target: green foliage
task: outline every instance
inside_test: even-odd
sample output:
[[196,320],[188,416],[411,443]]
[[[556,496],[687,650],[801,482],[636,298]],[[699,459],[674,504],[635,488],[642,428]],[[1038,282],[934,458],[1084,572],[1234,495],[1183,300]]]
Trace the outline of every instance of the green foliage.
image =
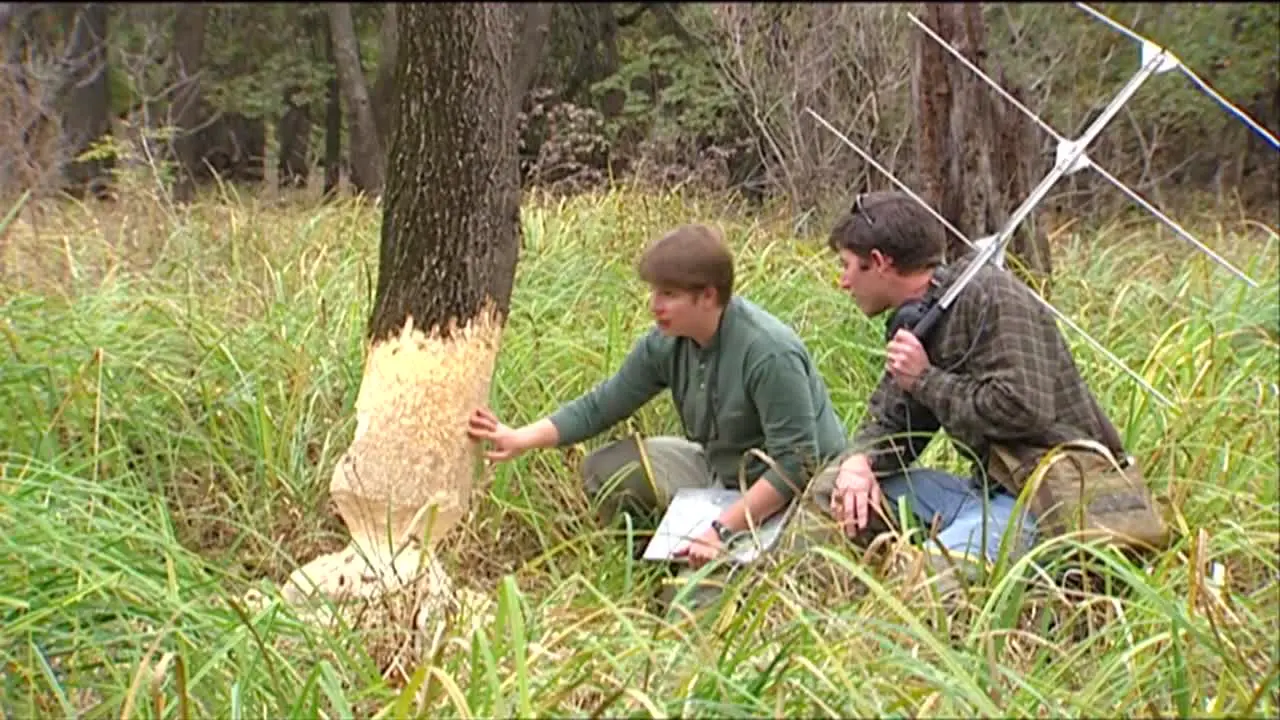
[[736,127],[735,102],[718,77],[714,67],[704,52],[691,49],[673,35],[662,35],[652,40],[634,39],[621,45],[623,61],[617,72],[592,86],[592,93],[600,106],[606,97],[616,94],[624,98],[620,111],[608,121],[611,139],[627,147],[633,147],[646,138],[667,146],[692,142],[693,146],[729,139],[730,131]]
[[[1139,30],[1172,52],[1193,71],[1208,81],[1229,98],[1247,104],[1257,95],[1275,85],[1280,61],[1280,6],[1264,3],[1213,3],[1202,5],[1172,5],[1151,13],[1141,21],[1132,20]],[[1197,104],[1194,98],[1201,91],[1184,82],[1185,93],[1177,89],[1152,95],[1161,99],[1158,110],[1166,113]],[[1108,8],[1120,18],[1134,13]]]
[[[786,79],[768,71],[793,56],[816,16],[803,6],[737,6],[739,38],[726,31],[724,7],[697,5],[642,6],[638,3],[594,5],[557,4],[536,85],[554,92],[559,100],[605,117],[603,138],[610,164],[589,168],[594,178],[649,165],[670,168],[672,177],[696,177],[699,163],[732,157],[734,181],[761,181],[752,156],[764,131],[779,139],[793,136],[794,109],[784,111]],[[1065,134],[1073,134],[1106,103],[1138,64],[1138,46],[1071,5],[985,4],[989,58],[1028,91],[1029,105]],[[282,115],[284,91],[296,87],[296,100],[313,102],[313,155],[323,146],[320,106],[333,71],[323,56],[320,34],[329,21],[324,5],[278,4],[219,4],[209,7],[202,93],[215,108],[273,121]],[[1275,68],[1280,66],[1280,10],[1269,4],[1112,4],[1097,7],[1165,44],[1228,97],[1268,124],[1266,102],[1280,86]],[[1200,155],[1196,167],[1207,172],[1245,155],[1247,130],[1186,80],[1174,74],[1152,78],[1101,141],[1095,157],[1127,182],[1135,179],[1123,170],[1141,165],[1147,180]],[[866,16],[849,34],[860,47],[822,52],[813,61],[840,64],[823,88],[832,97],[849,97],[859,120],[847,131],[887,153],[909,147],[908,120],[913,109],[907,79],[914,32],[900,12],[883,28],[887,15]],[[112,6],[112,110],[118,114],[147,98],[159,98],[172,81],[168,57],[174,11],[170,6]],[[373,84],[381,57],[380,25],[385,4],[352,6],[367,83]],[[770,81],[757,83],[751,101],[738,96],[711,58],[731,58],[734,72]],[[833,180],[808,167],[787,169],[788,181],[828,186]],[[60,37],[51,12],[38,17],[51,39]],[[776,153],[801,157],[806,151],[789,140]],[[540,138],[528,137],[525,160],[538,155]],[[610,19],[637,18],[609,35]],[[867,87],[885,87],[868,99]]]
[[134,104],[135,98],[131,84],[127,73],[122,71],[117,65],[109,65],[106,70],[107,74],[108,93],[110,100],[110,112],[113,117],[119,117],[127,113]]
[[[251,118],[276,118],[283,114],[283,95],[287,88],[296,87],[295,99],[300,102],[323,101],[326,83],[333,71],[319,52],[320,44],[314,28],[328,22],[322,7],[288,4],[234,5],[211,8],[206,43],[205,59],[214,82],[202,87],[203,97],[215,107],[228,112],[239,112]],[[235,38],[234,42],[210,42],[219,37]],[[283,33],[280,28],[295,27],[295,32]]]
[[172,22],[173,12],[159,6],[113,6],[107,22],[110,41],[108,52],[108,82],[113,110],[118,113],[134,108],[145,101],[155,102],[172,81],[166,61],[171,44]]
[[[323,5],[274,3],[261,5],[219,4],[210,6],[203,53],[202,98],[216,109],[256,118],[276,119],[284,113],[284,91],[295,87],[294,102],[324,102],[326,84],[335,72],[323,54],[322,34],[329,23],[327,10]],[[167,60],[170,51],[174,13],[173,8],[141,6],[117,8],[111,19],[112,38],[110,75],[113,109],[118,114],[147,98],[158,98],[172,82],[171,65]],[[380,53],[379,27],[382,8],[355,4],[353,14],[368,82],[372,83]]]
[[[126,197],[101,216],[74,205],[46,208],[37,233],[22,220],[11,225],[0,316],[0,536],[0,704],[6,716],[426,717],[751,715],[756,716],[1274,716],[1277,711],[1276,640],[1280,397],[1276,388],[1277,239],[1242,221],[1175,213],[1204,239],[1265,284],[1252,292],[1149,224],[1134,227],[1080,225],[1059,246],[1054,301],[1181,406],[1178,414],[1163,409],[1074,335],[1067,335],[1084,373],[1171,510],[1183,539],[1143,567],[1107,552],[1047,544],[972,588],[968,606],[948,613],[927,598],[908,599],[902,580],[835,544],[731,580],[727,595],[740,609],[694,620],[656,617],[645,609],[661,574],[631,558],[625,540],[592,527],[567,453],[539,452],[500,466],[478,494],[470,534],[443,557],[456,578],[490,597],[490,613],[471,624],[465,613],[443,635],[440,653],[399,680],[385,680],[367,646],[377,634],[312,628],[277,601],[255,610],[239,600],[252,584],[274,598],[269,582],[336,542],[325,504],[328,475],[353,430],[380,213],[352,203],[317,208],[201,201],[179,215],[159,214],[146,198]],[[720,219],[737,250],[741,291],[795,327],[812,349],[846,426],[856,424],[882,364],[881,330],[836,289],[830,254],[765,218],[743,218],[708,200],[614,192],[556,203],[530,202],[524,209],[525,241],[492,393],[493,407],[509,422],[532,421],[612,371],[649,320],[632,265],[645,240],[690,217]],[[1083,561],[1110,587],[1089,591],[1044,590],[1035,575]],[[643,410],[634,427],[650,433],[674,430],[675,417],[663,396]],[[938,442],[928,462],[950,459]]]
[[[991,51],[1006,57],[1006,67],[1025,84],[1042,80],[1041,75],[1054,66],[1053,89],[1046,111],[1066,124],[1061,130],[1069,134],[1086,113],[1108,102],[1141,64],[1140,44],[1072,6],[1011,4],[988,12],[994,43]],[[1105,3],[1093,6],[1102,13],[1148,37],[1165,48],[1231,101],[1246,107],[1280,87],[1275,69],[1280,66],[1280,6],[1263,3],[1191,3],[1185,4]],[[1128,105],[1141,126],[1191,130],[1210,138],[1239,123],[1188,80],[1174,73],[1151,78]],[[1012,50],[1002,26],[1012,26],[1025,35],[1020,49]]]

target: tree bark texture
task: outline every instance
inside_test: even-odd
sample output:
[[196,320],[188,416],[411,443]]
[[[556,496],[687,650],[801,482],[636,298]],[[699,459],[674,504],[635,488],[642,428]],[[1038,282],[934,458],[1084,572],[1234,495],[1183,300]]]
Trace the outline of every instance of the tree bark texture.
[[0,193],[6,194],[30,186],[35,166],[29,148],[32,131],[39,123],[41,112],[33,98],[23,59],[31,45],[32,15],[36,9],[35,4],[4,3],[1,30],[5,42],[4,65],[0,70],[0,113],[7,121],[0,125]]
[[[915,45],[912,78],[912,89],[915,100],[916,170],[921,196],[950,221],[957,211],[944,205],[949,200],[946,191],[949,180],[947,176],[947,137],[951,124],[951,92],[945,50],[921,31],[913,35]],[[921,20],[947,40],[954,35],[949,26],[949,17],[943,6],[937,3],[926,3],[921,11]],[[959,242],[949,235],[948,257],[953,256],[951,243]]]
[[518,24],[520,36],[514,67],[512,102],[518,112],[537,75],[539,65],[545,50],[555,3],[531,3],[521,7],[521,17]]
[[363,75],[358,42],[349,3],[333,3],[329,5],[330,26],[338,80],[342,90],[342,99],[346,105],[351,143],[350,153],[351,183],[359,191],[372,195],[381,194],[385,175],[385,153],[379,140],[372,102]]
[[401,5],[401,49],[396,84],[400,92],[390,160],[375,302],[369,328],[373,342],[399,332],[409,316],[419,328],[438,328],[447,336],[450,323],[472,320],[491,302],[504,319],[508,308],[519,243],[519,194],[515,115],[511,98],[512,17],[508,10],[477,4]]
[[[916,169],[923,197],[954,226],[972,240],[998,232],[1015,208],[1022,203],[1047,169],[1038,151],[1033,123],[1008,101],[1000,97],[976,74],[953,57],[935,40],[917,31],[912,75],[917,139]],[[971,63],[989,75],[981,3],[925,3],[921,19]],[[1016,230],[1007,250],[1028,280],[1047,281],[1052,269],[1046,232],[1036,223],[1034,211]],[[948,257],[954,259],[969,251],[961,240],[949,234]],[[1021,101],[1021,90],[1013,86],[1002,71],[995,78],[1007,92]]]

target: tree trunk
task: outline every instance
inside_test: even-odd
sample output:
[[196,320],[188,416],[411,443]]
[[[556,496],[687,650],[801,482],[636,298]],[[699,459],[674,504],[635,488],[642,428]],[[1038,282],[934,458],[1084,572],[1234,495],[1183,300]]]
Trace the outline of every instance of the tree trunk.
[[[941,215],[972,240],[996,233],[1047,170],[1039,154],[1031,121],[1008,101],[998,97],[983,80],[948,54],[938,42],[918,31],[912,89],[916,99],[917,167],[924,196]],[[985,27],[980,3],[927,3],[921,19],[971,63],[989,75],[985,49]],[[1024,279],[1046,290],[1052,267],[1046,232],[1036,223],[1034,211],[1017,229],[1007,248],[1014,266]],[[959,239],[950,235],[948,257],[953,259],[969,251]],[[1021,91],[1001,72],[996,79],[1008,93],[1021,101]]]
[[[954,206],[954,194],[949,193],[948,137],[952,123],[953,98],[947,67],[949,59],[941,46],[922,32],[913,34],[915,45],[912,79],[912,90],[915,98],[916,170],[922,197],[947,220],[955,225],[960,208]],[[926,3],[921,11],[921,20],[949,42],[955,37],[946,5],[938,3]],[[952,259],[964,251],[964,244],[949,233],[947,257]]]
[[520,36],[515,62],[512,101],[518,112],[537,75],[538,66],[544,53],[554,7],[554,3],[531,3],[523,6],[519,22]]
[[[52,186],[78,194],[110,165],[102,160],[77,163],[75,157],[109,130],[107,87],[104,71],[107,16],[105,5],[58,5],[32,3],[16,7],[7,3],[0,14],[0,36],[6,45],[5,66],[0,74],[0,110],[6,119],[0,133],[0,188],[16,186],[42,190]],[[40,68],[53,68],[54,74],[41,73]]]
[[177,181],[174,188],[174,201],[181,203],[190,202],[194,197],[196,176],[200,160],[199,139],[195,129],[200,120],[200,71],[208,9],[209,5],[194,3],[180,5],[177,9],[174,27],[173,49],[175,69],[174,93],[170,116],[175,132],[172,148],[177,164]]
[[330,200],[336,196],[341,177],[341,131],[342,127],[341,116],[341,96],[337,73],[337,66],[332,32],[329,24],[325,23],[321,30],[324,40],[326,60],[329,64],[330,74],[326,89],[324,174],[323,197]]
[[109,172],[114,163],[106,156],[82,161],[77,158],[110,132],[110,99],[107,78],[106,36],[108,21],[107,5],[100,3],[89,3],[74,12],[73,30],[64,55],[65,97],[59,99],[62,106],[62,121],[63,149],[67,155],[63,170],[64,181],[69,191],[78,196],[90,191],[97,197],[103,197]]
[[[560,7],[562,15],[560,20],[573,39],[575,47],[573,59],[562,87],[557,88],[562,99],[572,102],[586,103],[579,95],[588,95],[593,84],[617,72],[619,60],[616,35],[617,23],[613,4],[561,3]],[[664,3],[663,8],[670,10]]]
[[310,111],[310,104],[298,104],[293,100],[300,90],[297,86],[287,88],[284,93],[284,105],[287,109],[278,122],[277,135],[279,143],[278,184],[279,188],[305,188],[308,183],[310,142],[312,125]]
[[346,551],[319,558],[296,573],[288,591],[294,598],[308,578],[330,596],[376,591],[373,583],[390,569],[409,570],[468,512],[475,468],[474,448],[464,433],[467,414],[486,402],[502,332],[506,322],[519,244],[519,192],[516,158],[516,124],[510,97],[515,38],[513,12],[506,4],[454,4],[401,5],[401,43],[397,71],[399,97],[394,120],[375,299],[368,325],[369,349],[356,405],[357,421],[354,439],[334,470],[330,494],[353,538]]
[[381,147],[385,149],[391,146],[390,127],[394,111],[393,107],[397,91],[395,85],[396,56],[398,45],[397,3],[385,3],[380,30],[380,56],[373,91],[373,114]]
[[8,199],[8,193],[31,186],[36,164],[28,148],[31,128],[36,126],[40,117],[39,109],[32,96],[24,60],[30,44],[32,16],[36,8],[35,4],[3,3],[4,14],[0,29],[5,41],[4,66],[0,70],[0,114],[7,119],[0,127],[0,198]]
[[342,90],[342,97],[347,109],[351,145],[350,154],[351,180],[354,188],[371,196],[381,194],[385,171],[385,156],[379,140],[372,105],[362,71],[358,41],[355,31],[349,3],[331,3],[329,7],[330,23],[338,80]]

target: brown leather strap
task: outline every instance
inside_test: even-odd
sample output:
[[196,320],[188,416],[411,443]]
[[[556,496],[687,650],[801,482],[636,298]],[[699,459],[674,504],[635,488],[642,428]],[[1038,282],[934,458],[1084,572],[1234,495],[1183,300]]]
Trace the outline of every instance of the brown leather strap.
[[1121,437],[1113,424],[1102,410],[1093,394],[1089,392],[1089,400],[1103,436],[1101,441],[1112,453],[1116,461],[1123,467],[1128,464],[1128,458]]

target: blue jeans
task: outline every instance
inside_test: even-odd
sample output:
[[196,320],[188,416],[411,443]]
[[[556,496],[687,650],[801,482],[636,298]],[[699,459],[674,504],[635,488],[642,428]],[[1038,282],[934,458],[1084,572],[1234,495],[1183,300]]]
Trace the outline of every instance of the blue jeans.
[[[988,498],[966,478],[931,469],[914,468],[885,478],[880,483],[882,493],[895,512],[900,498],[906,498],[906,505],[928,532],[936,515],[939,519],[937,542],[953,554],[962,552],[994,561],[998,555],[1002,538],[1009,527],[1014,524],[1015,498],[1001,487]],[[1035,539],[1036,529],[1034,517],[1024,509],[1021,525],[1021,537],[1011,537],[1011,554],[1016,555],[1029,549]]]
[[[952,474],[925,468],[913,468],[884,478],[879,483],[891,516],[890,520],[896,525],[899,500],[905,498],[906,505],[928,534],[937,516],[937,543],[953,554],[965,553],[975,558],[984,556],[993,562],[998,555],[1001,539],[1014,520],[1015,498],[1001,488],[996,490],[988,497],[969,480]],[[832,463],[813,480],[812,499],[826,515],[830,516],[830,502],[839,468],[838,464]],[[1015,557],[1030,549],[1036,538],[1036,525],[1033,515],[1024,511],[1021,523],[1021,537],[1012,538],[1011,555]],[[873,516],[868,526],[857,540],[868,540],[875,535],[888,530],[878,516]]]

